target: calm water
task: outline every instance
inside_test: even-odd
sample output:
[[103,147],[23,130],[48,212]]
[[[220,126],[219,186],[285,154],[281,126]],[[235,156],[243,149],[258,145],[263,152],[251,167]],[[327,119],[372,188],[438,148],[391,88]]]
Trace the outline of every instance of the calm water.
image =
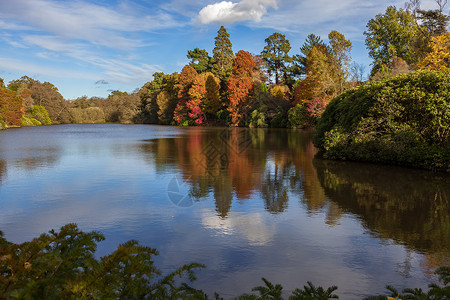
[[106,234],[106,240],[99,245],[98,255],[109,253],[120,243],[137,238],[141,243],[158,249],[161,254],[157,259],[158,266],[167,272],[182,264],[195,261],[206,264],[208,268],[199,272],[198,281],[193,285],[210,293],[216,291],[226,297],[236,296],[262,283],[260,277],[283,284],[287,293],[309,281],[324,286],[338,285],[341,299],[360,299],[365,295],[383,293],[385,284],[392,284],[398,288],[427,286],[435,278],[430,275],[435,267],[450,263],[450,176],[423,171],[365,164],[326,161],[313,158],[316,152],[308,132],[281,130],[189,128],[125,125],[63,125],[57,126],[13,129],[0,132],[0,228],[10,241],[23,242],[41,233],[74,221],[85,231],[98,230]]

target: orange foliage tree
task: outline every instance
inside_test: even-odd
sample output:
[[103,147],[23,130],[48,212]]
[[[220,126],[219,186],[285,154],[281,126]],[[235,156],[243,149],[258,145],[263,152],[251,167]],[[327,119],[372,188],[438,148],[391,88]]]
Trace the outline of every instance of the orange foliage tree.
[[13,91],[2,87],[0,87],[0,117],[7,125],[12,126],[21,126],[21,118],[24,113],[23,108],[22,98]]
[[174,112],[174,119],[179,125],[186,119],[188,111],[186,104],[189,100],[189,91],[191,88],[195,79],[198,75],[194,68],[190,66],[185,66],[182,71],[179,77],[179,81],[178,102]]
[[232,73],[228,81],[229,105],[228,109],[230,112],[232,119],[232,126],[238,126],[242,118],[242,109],[245,104],[249,100],[249,96],[253,89],[253,69],[256,64],[251,54],[245,51],[241,50],[236,55],[234,60]]

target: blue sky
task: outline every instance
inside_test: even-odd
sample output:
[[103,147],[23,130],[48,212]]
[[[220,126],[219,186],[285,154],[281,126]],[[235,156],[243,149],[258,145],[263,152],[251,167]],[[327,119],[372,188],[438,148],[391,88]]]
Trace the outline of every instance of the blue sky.
[[[151,80],[154,72],[161,71],[166,73],[179,72],[188,61],[186,57],[187,51],[196,48],[205,49],[212,55],[214,39],[221,24],[229,31],[234,53],[242,49],[257,54],[264,48],[264,39],[274,32],[284,33],[290,41],[292,48],[290,54],[297,54],[307,35],[313,32],[326,40],[329,32],[336,29],[353,42],[352,59],[366,66],[366,72],[370,69],[370,60],[365,49],[363,32],[368,21],[391,5],[403,8],[406,0],[398,1],[377,0],[371,1],[349,0],[247,0],[222,1],[218,0],[142,0],[130,1],[94,0],[0,0],[0,76],[6,83],[26,75],[41,81],[48,81],[54,84],[66,99],[74,99],[84,95],[106,97],[111,90],[132,91]],[[436,8],[433,0],[422,0],[422,8]]]

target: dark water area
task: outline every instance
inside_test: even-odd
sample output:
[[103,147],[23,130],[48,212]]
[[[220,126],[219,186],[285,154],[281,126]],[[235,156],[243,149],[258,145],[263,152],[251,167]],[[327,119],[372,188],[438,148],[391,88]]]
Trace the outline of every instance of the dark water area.
[[317,151],[311,143],[311,132],[281,129],[193,128],[135,125],[100,124],[96,125],[67,125],[11,129],[0,132],[0,229],[11,242],[23,242],[51,229],[74,222],[84,231],[98,230],[105,234],[107,240],[99,244],[98,256],[105,255],[127,240],[135,239],[160,251],[155,263],[166,273],[185,263],[196,262],[205,264],[207,268],[198,272],[198,280],[193,285],[211,294],[216,291],[226,298],[239,295],[262,283],[260,277],[283,284],[286,294],[310,281],[316,285],[340,287],[336,292],[343,299],[360,299],[364,296],[383,293],[386,283],[399,289],[410,287],[425,288],[437,279],[431,274],[436,267],[450,264],[450,175],[381,165],[330,161],[314,157]]

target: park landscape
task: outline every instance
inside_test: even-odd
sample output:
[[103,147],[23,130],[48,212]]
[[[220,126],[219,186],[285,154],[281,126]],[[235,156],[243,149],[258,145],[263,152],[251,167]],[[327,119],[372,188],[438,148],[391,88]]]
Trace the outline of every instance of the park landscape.
[[[410,1],[404,9],[391,5],[368,20],[363,36],[371,62],[370,71],[351,59],[352,42],[336,29],[329,32],[326,39],[311,33],[295,52],[285,34],[277,31],[267,37],[259,54],[232,50],[232,38],[224,25],[218,28],[211,56],[205,49],[194,48],[185,55],[190,62],[175,73],[154,72],[153,79],[131,92],[112,90],[106,98],[86,96],[65,100],[55,85],[25,76],[7,83],[0,80],[0,129],[0,169],[0,206],[3,210],[0,240],[0,299],[31,298],[254,299],[330,299],[334,298],[351,299],[449,299],[450,228],[449,201],[450,143],[450,33],[446,2],[437,0],[433,9],[421,9],[419,1]],[[323,275],[328,267],[337,276],[344,271],[368,290]],[[52,228],[36,224],[19,228],[29,220],[44,220],[48,213],[64,216],[51,221]],[[317,227],[309,233],[303,233],[303,221]],[[92,216],[91,211],[103,212],[105,217]],[[101,246],[112,236],[114,245]],[[398,256],[405,257],[402,264],[393,258]],[[292,282],[296,275],[305,281]],[[220,261],[211,257],[217,251]],[[329,241],[312,239],[316,235]],[[333,233],[343,241],[334,240]]]

